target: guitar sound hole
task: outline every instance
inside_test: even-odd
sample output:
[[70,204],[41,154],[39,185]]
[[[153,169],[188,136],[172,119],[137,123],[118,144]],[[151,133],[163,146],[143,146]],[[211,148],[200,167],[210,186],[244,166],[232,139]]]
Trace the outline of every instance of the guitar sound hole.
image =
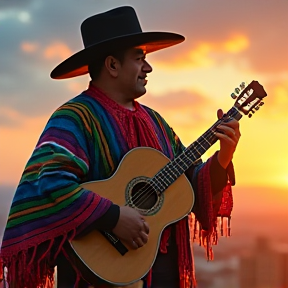
[[149,209],[153,207],[157,202],[158,200],[158,196],[155,190],[146,182],[139,182],[133,187],[131,192],[132,202],[137,208],[142,209]]

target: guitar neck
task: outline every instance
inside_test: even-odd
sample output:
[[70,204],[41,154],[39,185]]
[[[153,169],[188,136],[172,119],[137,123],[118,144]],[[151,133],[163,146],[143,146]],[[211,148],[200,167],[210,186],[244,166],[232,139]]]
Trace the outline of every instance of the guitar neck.
[[217,128],[221,123],[230,121],[233,118],[239,121],[242,117],[242,115],[234,105],[227,113],[225,117],[223,117],[217,121],[201,136],[194,142],[190,145],[179,155],[165,166],[151,179],[152,183],[157,189],[161,193],[165,191],[172,183],[195,163],[199,160],[199,159],[218,139],[215,134]]

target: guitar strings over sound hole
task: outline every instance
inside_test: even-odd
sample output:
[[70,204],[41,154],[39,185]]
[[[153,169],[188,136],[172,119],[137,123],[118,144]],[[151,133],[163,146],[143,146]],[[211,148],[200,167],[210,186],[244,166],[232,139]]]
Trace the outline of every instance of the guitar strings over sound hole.
[[132,179],[132,180],[127,187],[126,194],[126,201],[128,205],[141,211],[142,214],[150,215],[154,214],[161,208],[164,198],[163,194],[159,195],[149,182],[149,178],[143,176],[141,177]]
[[158,199],[158,197],[156,192],[150,185],[145,182],[139,182],[132,188],[131,199],[132,197],[132,202],[137,208],[144,209],[151,209],[156,203]]

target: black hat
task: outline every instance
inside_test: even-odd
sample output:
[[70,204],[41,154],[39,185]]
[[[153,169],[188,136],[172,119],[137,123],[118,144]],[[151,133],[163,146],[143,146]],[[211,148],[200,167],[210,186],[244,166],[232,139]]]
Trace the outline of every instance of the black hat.
[[181,35],[168,32],[143,32],[134,9],[128,6],[125,6],[116,8],[103,13],[92,16],[83,21],[81,28],[81,32],[84,45],[84,49],[76,53],[58,65],[50,74],[51,78],[58,79],[63,79],[83,75],[88,73],[88,66],[90,63],[109,55],[108,53],[125,48],[138,46],[142,45],[146,45],[146,53],[153,52],[182,42],[185,38]]

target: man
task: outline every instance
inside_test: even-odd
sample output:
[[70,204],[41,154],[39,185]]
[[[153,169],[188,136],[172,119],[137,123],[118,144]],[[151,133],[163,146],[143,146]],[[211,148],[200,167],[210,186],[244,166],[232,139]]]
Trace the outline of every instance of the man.
[[[119,206],[108,199],[81,187],[81,183],[94,180],[106,179],[112,176],[124,155],[133,148],[143,146],[159,150],[171,160],[182,152],[184,147],[172,129],[157,112],[138,103],[136,99],[145,94],[148,73],[152,72],[152,68],[146,60],[146,54],[183,42],[184,37],[175,33],[157,32],[142,32],[134,9],[130,7],[121,7],[88,18],[82,23],[81,30],[85,48],[58,65],[51,73],[51,78],[64,79],[90,73],[91,79],[88,89],[58,108],[49,120],[26,167],[14,197],[3,240],[1,255],[4,266],[8,267],[10,286],[27,288],[52,287],[54,266],[58,266],[58,288],[72,288],[75,284],[82,288],[89,285],[85,277],[74,264],[67,252],[67,241],[88,233],[94,229],[111,231],[120,239],[131,244],[131,249],[141,249],[149,240],[149,225],[138,211],[128,206]],[[220,150],[205,163],[199,159],[185,173],[192,185],[195,193],[195,203],[193,210],[203,230],[209,254],[211,236],[215,236],[215,223],[223,196],[231,197],[230,185],[234,182],[231,163],[240,135],[238,122],[233,119],[220,125],[215,133],[220,141]],[[160,250],[151,271],[143,279],[146,286],[155,288],[166,287],[193,287],[195,284],[191,246],[191,215],[164,229],[160,244]],[[225,202],[229,209],[227,213],[220,211],[221,216],[229,216],[231,202]],[[217,117],[222,118],[223,114],[219,109]],[[89,284],[99,287],[97,282]]]

